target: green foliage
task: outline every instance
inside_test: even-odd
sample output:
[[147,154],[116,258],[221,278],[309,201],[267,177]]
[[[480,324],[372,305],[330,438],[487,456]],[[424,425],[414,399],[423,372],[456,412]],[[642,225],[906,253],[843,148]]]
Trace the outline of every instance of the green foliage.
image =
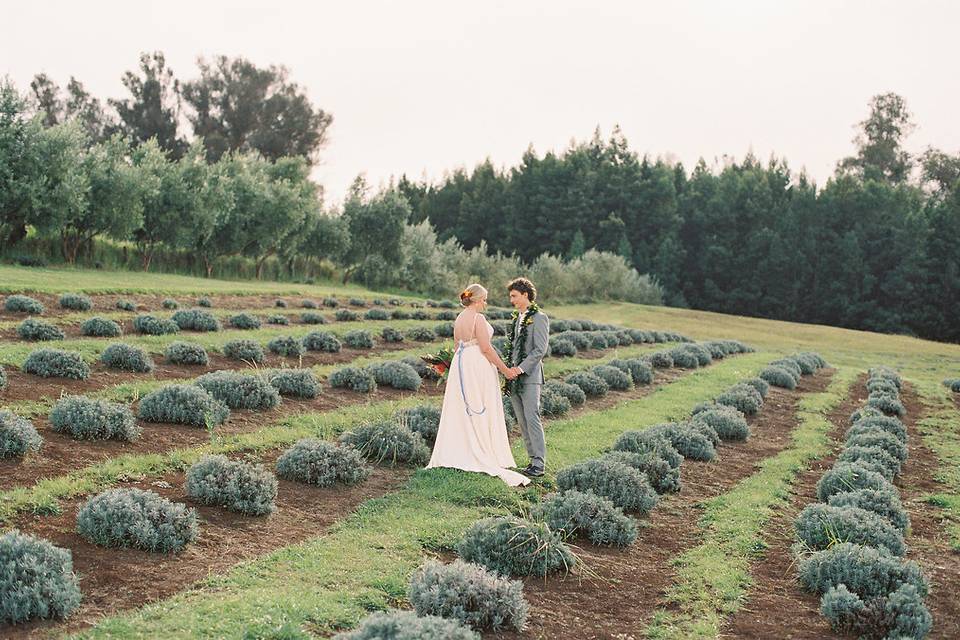
[[222,506],[228,510],[249,515],[265,515],[274,512],[278,485],[276,477],[260,465],[253,465],[238,461],[232,461],[222,455],[205,455],[188,469],[186,476],[186,492],[189,497],[203,504]]
[[898,418],[889,416],[868,416],[858,420],[847,430],[846,435],[847,440],[865,433],[887,433],[892,435],[897,438],[900,442],[906,444],[907,440],[907,435],[906,428]]
[[642,454],[653,453],[668,463],[672,469],[679,469],[683,458],[674,446],[671,439],[660,433],[648,429],[642,431],[632,430],[623,432],[617,439],[613,446],[613,451],[623,451]]
[[126,299],[121,299],[117,301],[115,306],[118,310],[131,311],[136,311],[136,306],[134,302]]
[[639,358],[634,358],[630,359],[615,359],[609,362],[609,366],[618,368],[630,375],[633,384],[640,385],[645,385],[653,383],[653,371],[651,366],[646,362]]
[[370,308],[364,315],[365,320],[373,320],[378,321],[387,320],[390,318],[390,314],[386,310],[377,308]]
[[230,326],[237,329],[248,330],[258,329],[262,326],[260,320],[256,317],[246,313],[240,313],[230,317],[229,322]]
[[26,359],[22,368],[24,372],[43,377],[57,377],[84,380],[88,378],[90,373],[90,368],[79,354],[56,349],[42,348],[31,352]]
[[633,382],[629,373],[615,367],[615,366],[600,365],[590,369],[593,373],[604,381],[609,389],[621,391],[628,390],[633,387]]
[[455,548],[462,560],[481,565],[504,576],[532,576],[543,577],[559,571],[568,572],[575,566],[576,558],[559,536],[544,523],[532,522],[518,518],[501,516],[486,518],[475,522],[466,532]]
[[441,413],[439,408],[433,405],[427,404],[423,404],[398,412],[396,418],[400,424],[404,425],[414,432],[420,434],[424,441],[431,444],[435,441],[439,426]]
[[376,391],[377,387],[376,381],[372,373],[365,369],[349,366],[338,368],[329,375],[329,383],[332,388],[347,388],[360,393],[370,393]]
[[220,331],[222,327],[217,319],[210,312],[199,309],[177,310],[171,318],[181,330],[192,330],[202,332],[211,332]]
[[888,490],[892,485],[880,474],[858,463],[838,462],[831,470],[824,474],[817,485],[817,497],[822,502],[826,502],[833,494],[861,489]]
[[559,417],[565,415],[571,408],[571,404],[565,395],[551,388],[543,388],[540,400],[540,407],[542,415],[546,417]]
[[276,388],[271,385],[266,375],[258,374],[246,374],[222,370],[208,373],[197,378],[194,383],[205,390],[216,399],[222,401],[231,409],[240,409],[261,410],[273,408],[280,404],[280,396]]
[[258,364],[263,363],[265,356],[264,350],[260,343],[253,340],[245,339],[237,339],[226,342],[223,347],[223,353],[225,357],[250,363],[254,363]]
[[201,307],[210,308],[213,306],[212,300],[206,296],[200,296],[196,301],[197,306]]
[[763,399],[759,392],[751,385],[741,384],[735,384],[716,398],[716,403],[733,407],[746,415],[754,415],[759,412],[763,404]]
[[109,368],[118,370],[143,373],[152,371],[154,367],[153,361],[142,348],[124,343],[112,343],[105,348],[100,357],[100,361]]
[[795,389],[797,384],[796,378],[786,369],[780,366],[775,366],[771,365],[763,369],[759,374],[759,378],[765,381],[771,385],[791,390]]
[[744,441],[750,437],[750,428],[742,412],[735,407],[723,405],[714,405],[708,409],[697,413],[692,418],[692,422],[702,422],[712,427],[721,440],[736,441]]
[[583,405],[586,401],[586,395],[580,387],[570,383],[554,380],[549,380],[543,386],[542,393],[556,393],[566,398],[569,402],[571,406],[578,406]]
[[[317,309],[318,307],[317,303],[310,299],[303,299],[301,302],[301,307],[308,309]],[[333,306],[337,306],[335,303]]]
[[206,366],[209,362],[208,354],[202,346],[196,343],[181,341],[174,341],[169,344],[165,350],[164,355],[167,362],[171,364],[184,365],[191,365]]
[[268,342],[267,346],[270,351],[275,354],[286,357],[297,357],[301,356],[306,352],[303,343],[296,336],[278,336]]
[[93,307],[93,303],[91,298],[85,294],[71,293],[64,293],[58,298],[58,303],[61,308],[79,311],[90,311]]
[[288,304],[286,300],[280,299],[276,299],[273,305],[277,308],[287,308]]
[[162,301],[162,308],[169,310],[175,310],[179,308],[179,303],[175,299],[167,298]]
[[892,524],[901,534],[905,535],[910,525],[909,517],[896,491],[892,488],[885,489],[861,489],[848,492],[836,493],[829,498],[828,505],[835,507],[855,507],[872,512],[884,518]]
[[562,490],[577,490],[591,493],[607,498],[623,510],[646,515],[656,504],[658,497],[647,478],[643,473],[621,462],[603,458],[587,460],[564,468],[557,475],[557,486]]
[[649,359],[650,363],[653,368],[672,368],[674,365],[674,361],[671,352],[667,351],[658,351],[650,354]]
[[402,332],[391,327],[384,327],[381,333],[381,337],[385,342],[392,343],[399,343],[404,341],[404,336]]
[[49,415],[51,426],[54,431],[67,434],[75,439],[90,440],[112,440],[131,441],[135,440],[141,435],[141,429],[136,423],[132,412],[128,406],[80,395],[63,397],[57,401]]
[[419,617],[412,611],[395,611],[373,613],[365,619],[356,630],[335,635],[334,640],[480,640],[480,635],[454,621],[434,616]]
[[877,447],[854,445],[849,445],[838,455],[838,461],[857,463],[884,476],[888,481],[892,481],[894,477],[900,473],[901,464],[899,460],[891,455],[883,448]]
[[37,319],[31,317],[24,320],[17,326],[17,334],[21,339],[33,341],[50,341],[63,340],[65,336],[64,332],[56,326],[43,320]]
[[357,329],[347,332],[343,337],[343,343],[352,348],[359,349],[372,349],[375,345],[373,338],[369,331]]
[[44,313],[44,306],[37,300],[28,296],[16,294],[6,297],[4,304],[4,308],[7,312],[16,313],[27,313],[33,315],[40,315]]
[[276,314],[267,317],[266,322],[271,325],[289,325],[290,322],[288,317],[284,315],[280,314]]
[[831,506],[827,504],[818,503],[809,505],[803,509],[795,521],[795,529],[798,539],[810,550],[822,550],[841,542],[847,542],[882,549],[896,556],[902,556],[906,549],[903,537],[900,531],[884,518],[871,511],[851,506]]
[[313,371],[306,369],[282,369],[269,372],[267,376],[270,384],[283,396],[312,399],[320,394],[320,383]]
[[700,360],[697,353],[689,349],[687,344],[674,348],[669,351],[674,366],[687,369],[694,369],[700,367]]
[[649,434],[662,436],[667,439],[680,455],[687,459],[702,461],[710,461],[717,455],[712,441],[699,430],[693,427],[688,423],[663,423],[647,428]]
[[118,323],[112,320],[100,317],[94,317],[82,322],[80,330],[81,334],[85,336],[100,337],[118,337],[122,335],[122,328]]
[[752,387],[761,395],[761,399],[765,400],[769,391],[770,384],[765,379],[758,377],[743,380],[743,383]]
[[905,584],[913,585],[922,596],[927,596],[928,584],[918,565],[889,554],[886,550],[844,542],[833,545],[826,550],[814,552],[799,562],[800,583],[808,590],[820,594],[843,583],[852,592],[863,598],[886,596]]
[[431,342],[437,339],[437,335],[430,329],[425,327],[416,327],[409,329],[406,333],[406,338],[414,341],[423,342]]
[[633,543],[637,537],[637,526],[635,521],[609,500],[592,493],[572,490],[549,495],[531,509],[530,516],[532,520],[545,522],[551,530],[558,533],[565,539],[581,536],[585,536],[594,544],[624,547]]
[[344,308],[336,310],[335,317],[336,320],[342,322],[350,322],[355,321],[359,319],[359,315],[355,312],[351,310]]
[[229,409],[226,404],[216,399],[205,390],[197,386],[185,384],[175,384],[166,386],[148,394],[141,399],[138,408],[138,418],[145,421],[184,424],[201,427],[215,426],[224,422],[229,416]]
[[45,540],[21,533],[15,529],[0,535],[0,581],[3,596],[0,600],[0,621],[7,623],[20,623],[31,619],[68,618],[80,605],[81,595],[78,576],[73,572],[72,555],[69,550],[57,547]]
[[452,338],[454,334],[454,326],[452,322],[444,322],[437,324],[434,328],[434,332],[440,337]]
[[422,381],[415,368],[399,359],[395,361],[379,362],[367,366],[366,368],[373,376],[378,386],[389,386],[397,389],[415,391],[421,387]]
[[846,585],[841,584],[828,590],[821,599],[821,612],[830,622],[832,629],[838,633],[855,634],[862,638],[889,638],[922,640],[929,632],[932,626],[932,617],[916,588],[908,584],[904,584],[888,596],[873,598],[868,598],[866,602],[847,589]]
[[402,465],[415,466],[425,465],[429,460],[431,452],[420,435],[395,421],[377,421],[363,424],[343,434],[340,439],[341,443],[357,448],[365,458],[374,462],[394,466]]
[[0,410],[0,459],[15,457],[21,457],[28,453],[39,451],[43,443],[43,439],[29,420],[22,418],[7,410]]
[[948,387],[952,392],[960,392],[960,377],[955,379],[948,379],[944,380],[944,385]]
[[847,437],[846,446],[851,447],[878,447],[897,460],[902,465],[907,460],[908,454],[908,450],[905,444],[901,440],[891,433],[883,431],[860,430]]
[[657,452],[637,453],[626,451],[611,451],[604,454],[600,459],[613,461],[625,464],[643,473],[647,478],[652,488],[659,494],[679,492],[681,487],[680,472],[679,466],[675,468]]
[[180,329],[179,325],[172,320],[156,318],[154,315],[142,314],[135,317],[133,321],[133,325],[134,329],[137,333],[151,335],[162,335],[178,333]]
[[351,447],[343,446],[314,438],[306,438],[298,441],[279,456],[276,465],[277,476],[289,480],[325,487],[341,484],[349,486],[357,484],[369,477],[371,470],[359,451]]
[[2,390],[6,387],[7,383],[7,375],[3,367],[0,367],[0,390]]
[[903,416],[905,412],[904,404],[897,398],[889,395],[881,394],[871,393],[867,401],[867,405],[880,410],[885,414],[893,416]]
[[609,388],[606,382],[595,373],[591,371],[577,371],[566,378],[566,382],[578,387],[589,397],[601,397],[607,394]]
[[333,333],[321,331],[314,331],[306,335],[303,339],[303,345],[306,350],[333,353],[337,353],[341,351],[342,345],[339,339]]
[[301,315],[301,321],[305,324],[310,324],[315,325],[326,324],[326,320],[324,316],[319,313],[313,312],[306,312]]
[[549,341],[550,353],[551,356],[560,357],[574,357],[577,353],[577,348],[573,342],[568,339],[560,337],[551,337]]
[[79,510],[77,516],[77,533],[93,544],[106,547],[131,547],[151,552],[170,553],[178,552],[195,540],[198,534],[198,520],[196,511],[181,503],[174,503],[153,492],[132,488],[110,489],[90,498]]
[[431,615],[455,620],[474,629],[496,631],[507,629],[522,631],[527,623],[528,605],[523,596],[522,582],[502,577],[478,565],[457,560],[449,564],[433,561],[429,561],[420,567],[411,578],[408,591],[408,599],[418,615],[425,616]]

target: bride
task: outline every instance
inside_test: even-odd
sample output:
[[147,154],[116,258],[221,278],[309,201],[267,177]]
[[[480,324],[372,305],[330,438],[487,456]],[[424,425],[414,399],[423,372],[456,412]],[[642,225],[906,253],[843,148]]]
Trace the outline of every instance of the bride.
[[491,344],[493,328],[481,313],[486,307],[488,291],[479,284],[471,284],[460,295],[461,303],[465,308],[454,322],[454,338],[456,349],[450,365],[437,437],[432,456],[427,468],[445,467],[497,476],[512,486],[526,485],[531,481],[523,475],[508,468],[516,466],[508,441],[498,370],[510,379],[514,375]]

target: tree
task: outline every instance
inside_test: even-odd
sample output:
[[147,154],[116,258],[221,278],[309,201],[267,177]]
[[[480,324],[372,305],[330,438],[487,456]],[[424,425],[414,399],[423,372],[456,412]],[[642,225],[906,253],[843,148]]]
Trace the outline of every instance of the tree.
[[911,115],[907,108],[905,99],[894,93],[886,93],[872,97],[870,104],[870,115],[859,124],[861,131],[854,140],[858,153],[841,161],[837,170],[854,173],[864,179],[874,179],[899,184],[905,183],[908,179],[912,164],[910,156],[902,147],[902,141],[914,128]]
[[332,116],[312,104],[303,89],[288,79],[288,70],[284,67],[259,68],[246,59],[218,56],[211,65],[200,59],[201,78],[184,84],[183,95],[194,111],[189,117],[195,134],[204,139],[209,160],[216,161],[226,153],[256,151],[272,162],[287,156],[302,156],[311,164],[316,161],[319,150],[325,143],[327,130],[332,122]]
[[139,170],[143,213],[142,224],[132,233],[140,254],[143,271],[149,271],[155,252],[162,243],[174,247],[182,243],[181,236],[190,227],[184,224],[192,215],[191,210],[203,206],[200,202],[208,173],[202,147],[198,142],[193,145],[179,162],[171,162],[155,140],[151,139],[134,150],[133,155],[135,164]]
[[8,246],[16,244],[27,235],[27,225],[29,220],[36,217],[33,212],[40,187],[44,184],[45,169],[39,156],[40,120],[28,118],[25,101],[10,82],[4,81],[0,83],[0,242]]
[[60,88],[51,78],[44,73],[40,73],[35,75],[30,84],[37,112],[41,117],[41,121],[44,127],[49,127],[61,124],[64,120],[65,105],[60,95]]
[[30,85],[33,95],[36,112],[40,117],[44,127],[49,127],[76,119],[84,129],[90,144],[96,144],[104,141],[107,137],[107,129],[113,125],[104,111],[100,101],[89,94],[81,82],[72,76],[67,86],[65,98],[61,97],[61,88],[45,74],[41,73],[35,76]]
[[294,263],[298,257],[310,257],[322,260],[327,260],[335,264],[341,262],[349,250],[350,245],[349,230],[346,222],[342,217],[323,213],[318,209],[309,213],[302,227],[294,230],[281,244],[278,254],[285,265],[289,276],[293,276]]
[[178,135],[178,125],[181,98],[179,81],[175,78],[173,72],[166,64],[164,54],[158,51],[151,54],[142,53],[140,57],[140,75],[132,71],[126,71],[121,80],[132,97],[125,99],[110,99],[109,103],[117,112],[121,122],[113,129],[124,135],[135,145],[144,143],[152,138],[156,139],[159,146],[173,159],[179,159],[186,150],[188,144]]
[[362,176],[355,180],[345,202],[342,215],[348,226],[351,244],[350,249],[344,260],[344,283],[355,276],[367,285],[374,285],[389,281],[391,265],[398,265],[402,258],[401,244],[405,224],[410,215],[409,203],[395,190],[386,190],[371,197],[367,197],[367,186]]
[[586,252],[586,244],[583,232],[579,228],[575,233],[568,252],[568,258],[573,259],[581,257]]

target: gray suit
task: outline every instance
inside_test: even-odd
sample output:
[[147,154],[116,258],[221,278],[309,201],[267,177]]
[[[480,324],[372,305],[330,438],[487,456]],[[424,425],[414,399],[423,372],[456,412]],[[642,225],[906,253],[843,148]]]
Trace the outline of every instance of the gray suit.
[[533,322],[528,326],[525,347],[526,356],[522,362],[517,362],[519,349],[514,349],[511,365],[520,367],[524,372],[519,379],[519,390],[511,394],[511,402],[518,421],[530,461],[533,466],[544,467],[546,453],[544,431],[540,413],[540,402],[541,390],[544,379],[542,361],[548,349],[549,329],[549,318],[540,310],[533,317]]

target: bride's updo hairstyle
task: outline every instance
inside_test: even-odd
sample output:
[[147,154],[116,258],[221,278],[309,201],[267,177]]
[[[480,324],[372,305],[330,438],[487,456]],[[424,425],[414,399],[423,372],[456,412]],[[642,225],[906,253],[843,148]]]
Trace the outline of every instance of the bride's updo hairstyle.
[[478,299],[486,296],[488,292],[481,284],[474,283],[467,286],[460,294],[460,302],[463,307],[468,307]]

